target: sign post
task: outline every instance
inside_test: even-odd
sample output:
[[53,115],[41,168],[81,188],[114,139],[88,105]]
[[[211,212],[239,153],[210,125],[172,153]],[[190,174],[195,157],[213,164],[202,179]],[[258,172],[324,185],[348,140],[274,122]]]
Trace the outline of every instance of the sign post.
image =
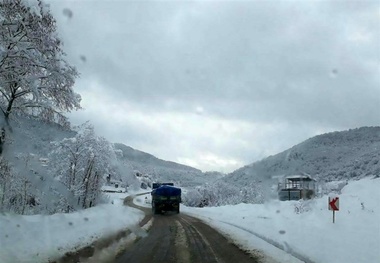
[[339,211],[339,197],[329,197],[328,200],[328,209],[333,211],[333,223],[335,223],[335,211]]

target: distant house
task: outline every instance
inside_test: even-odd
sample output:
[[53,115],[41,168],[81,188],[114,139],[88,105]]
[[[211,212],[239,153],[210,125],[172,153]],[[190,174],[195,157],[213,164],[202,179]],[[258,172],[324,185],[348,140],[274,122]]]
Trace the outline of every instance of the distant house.
[[282,182],[279,182],[278,187],[278,196],[281,201],[291,200],[310,199],[314,198],[316,191],[316,180],[309,175],[304,173],[300,175],[291,175],[283,177]]
[[127,189],[125,185],[121,180],[117,180],[111,179],[111,175],[109,174],[110,175],[105,175],[106,184],[101,187],[101,191],[106,192],[118,192],[122,193],[123,192],[127,192]]

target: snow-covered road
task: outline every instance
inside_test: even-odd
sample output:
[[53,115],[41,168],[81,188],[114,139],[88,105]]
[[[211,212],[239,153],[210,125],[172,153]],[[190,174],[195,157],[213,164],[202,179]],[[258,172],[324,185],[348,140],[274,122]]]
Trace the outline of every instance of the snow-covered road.
[[[319,263],[355,263],[359,262],[374,263],[380,263],[380,178],[368,179],[350,182],[342,191],[340,195],[340,210],[336,214],[336,223],[332,224],[332,212],[327,209],[327,196],[307,202],[301,202],[291,201],[287,202],[271,201],[264,204],[242,204],[231,206],[198,208],[182,207],[184,213],[200,219],[223,233],[245,250],[265,254],[265,262],[298,262],[291,254],[307,261]],[[103,205],[71,214],[65,214],[26,216],[4,214],[0,215],[0,262],[5,263],[21,262],[34,263],[44,262],[61,257],[67,252],[86,246],[101,237],[108,236],[129,228],[137,231],[139,222],[144,218],[144,213],[137,209],[123,206],[123,200],[127,194],[113,194],[113,204]],[[149,194],[146,200],[144,196],[135,197],[134,203],[149,207]]]

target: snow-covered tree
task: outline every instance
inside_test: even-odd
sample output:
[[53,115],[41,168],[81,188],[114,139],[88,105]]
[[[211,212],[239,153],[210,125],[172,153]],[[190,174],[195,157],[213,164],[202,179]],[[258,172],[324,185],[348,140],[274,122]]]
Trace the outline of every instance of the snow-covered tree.
[[75,68],[67,63],[62,47],[62,42],[59,38],[56,31],[56,22],[49,10],[41,0],[30,1],[22,0],[0,0],[0,108],[2,115],[0,123],[2,127],[9,125],[9,116],[13,113],[31,115],[50,122],[55,122],[68,127],[68,120],[62,113],[80,108],[80,96],[73,91],[72,87],[78,74]]
[[36,191],[32,186],[29,180],[25,176],[21,176],[17,174],[7,161],[0,157],[0,211],[11,212],[19,214],[33,214],[34,210],[37,205],[36,194],[35,196]]
[[96,135],[93,126],[88,123],[84,124],[74,128],[77,132],[76,136],[72,138],[67,138],[58,142],[53,142],[54,149],[49,156],[51,171],[69,190],[72,195],[75,196],[76,204],[67,204],[67,210],[70,211],[75,206],[86,208],[96,205],[99,199],[100,189],[104,174],[115,174],[115,168],[113,164],[116,159],[115,152],[111,144],[103,138]]
[[190,190],[185,194],[183,199],[185,204],[189,206],[203,207],[204,206],[211,206],[232,205],[242,203],[263,203],[263,195],[260,183],[248,183],[243,187],[239,187],[225,182],[221,180],[218,180],[212,183],[207,183],[204,185]]

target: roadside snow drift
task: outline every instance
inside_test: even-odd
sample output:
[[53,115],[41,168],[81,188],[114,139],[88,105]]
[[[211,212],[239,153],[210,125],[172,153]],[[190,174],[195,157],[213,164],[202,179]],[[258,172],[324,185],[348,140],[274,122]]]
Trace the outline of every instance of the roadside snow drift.
[[69,251],[72,251],[90,244],[99,238],[116,233],[121,230],[128,229],[136,229],[138,223],[144,216],[143,212],[136,209],[127,207],[120,205],[101,205],[99,206],[69,214],[40,215],[30,216],[8,215],[0,215],[0,262],[3,263],[25,262],[32,263],[48,262],[49,259],[57,259]]
[[[297,262],[334,263],[355,263],[359,262],[374,263],[380,263],[380,178],[372,179],[367,178],[357,181],[353,181],[343,188],[340,196],[340,211],[336,212],[336,222],[332,223],[332,212],[327,209],[328,196],[306,202],[290,201],[272,201],[265,204],[242,204],[231,206],[200,208],[181,207],[183,212],[202,219],[228,236],[243,248],[249,251],[261,251],[263,255],[263,262],[270,262],[293,263]],[[56,259],[68,252],[90,244],[100,237],[110,235],[124,229],[138,229],[137,224],[144,216],[143,211],[123,206],[122,201],[126,194],[114,194],[113,205],[103,205],[71,214],[57,214],[49,216],[30,216],[0,215],[0,263],[24,262],[33,263],[46,262],[50,259]],[[134,198],[136,203],[143,206],[149,206],[150,194]]]
[[[333,224],[333,212],[328,210],[328,196],[306,202],[290,201],[272,201],[265,204],[242,204],[231,206],[200,208],[184,208],[183,211],[193,216],[203,219],[208,223],[224,232],[244,248],[248,250],[254,250],[259,249],[280,262],[294,262],[293,259],[286,259],[283,254],[276,252],[275,246],[282,250],[298,257],[307,262],[330,263],[355,263],[359,262],[374,263],[380,262],[380,178],[372,179],[367,178],[357,181],[353,181],[343,188],[340,198],[340,211],[336,212],[335,224]],[[263,243],[262,238],[274,246]]]

